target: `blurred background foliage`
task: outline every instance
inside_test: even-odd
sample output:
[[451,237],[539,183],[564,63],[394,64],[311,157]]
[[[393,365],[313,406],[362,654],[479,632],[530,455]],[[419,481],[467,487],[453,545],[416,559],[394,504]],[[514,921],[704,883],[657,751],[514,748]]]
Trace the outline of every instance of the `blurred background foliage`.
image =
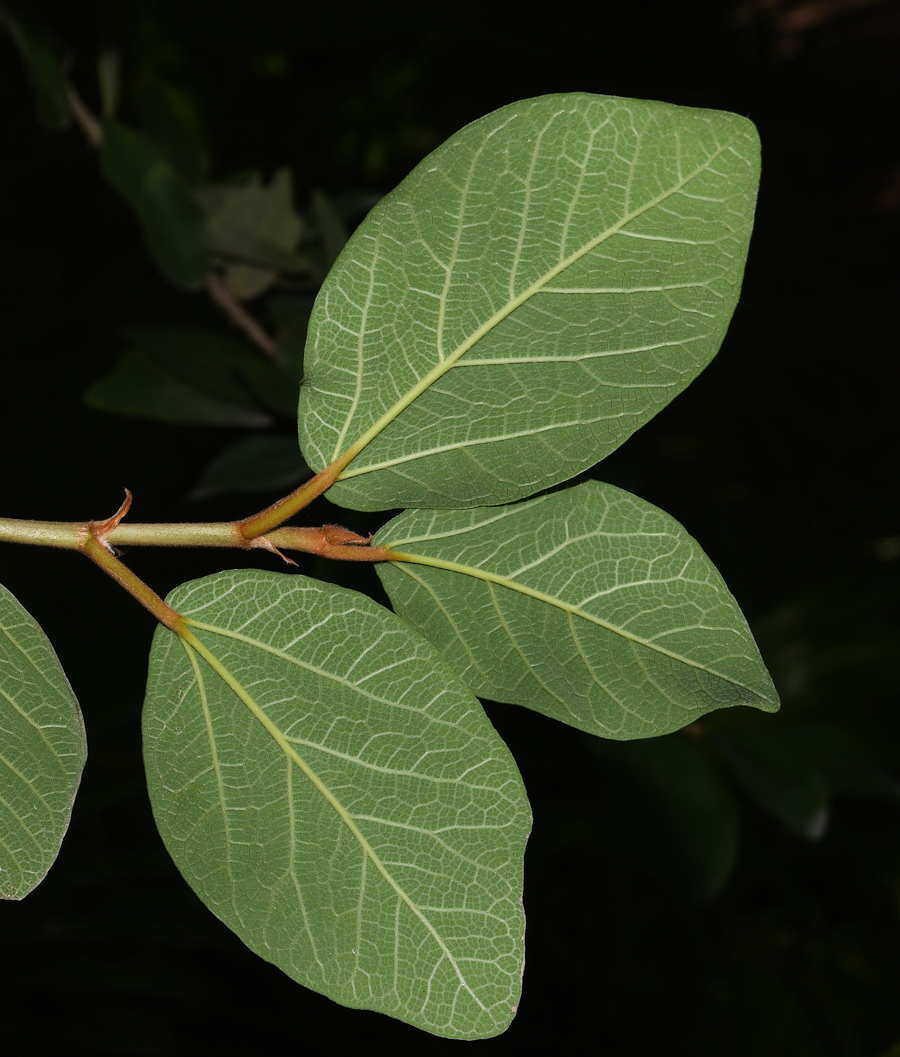
[[[897,131],[900,6],[887,0],[735,0],[723,3],[556,4],[529,15],[518,5],[307,5],[281,0],[227,6],[213,0],[114,0],[42,2],[0,3],[0,397],[3,515],[80,521],[110,515],[129,486],[137,520],[228,520],[254,512],[304,478],[293,421],[306,321],[318,285],[352,228],[422,157],[465,123],[518,98],[572,89],[733,110],[756,121],[763,141],[763,182],[743,297],[720,357],[684,395],[593,472],[669,510],[700,540],[743,606],[784,701],[778,717],[728,711],[662,740],[623,744],[594,740],[523,709],[487,706],[521,766],[536,818],[526,864],[528,955],[522,1010],[506,1036],[473,1045],[496,1054],[573,1040],[612,1057],[665,1053],[703,1057],[886,1057],[900,1053],[900,620],[900,503],[896,406],[900,377],[895,319],[900,170]],[[3,980],[0,1021],[7,1051],[172,1055],[227,1050],[261,1054],[340,1040],[442,1053],[452,1045],[373,1014],[345,1011],[263,964],[204,909],[179,878],[155,833],[143,785],[138,718],[152,619],[74,555],[0,550],[0,577],[48,631],[85,710],[91,758],[57,866],[27,902],[0,905]],[[160,592],[223,566],[217,553],[137,551],[126,560]],[[313,562],[303,571],[381,595],[371,569]],[[366,532],[381,522],[319,502],[308,516]],[[256,553],[226,555],[228,565],[273,563]]]

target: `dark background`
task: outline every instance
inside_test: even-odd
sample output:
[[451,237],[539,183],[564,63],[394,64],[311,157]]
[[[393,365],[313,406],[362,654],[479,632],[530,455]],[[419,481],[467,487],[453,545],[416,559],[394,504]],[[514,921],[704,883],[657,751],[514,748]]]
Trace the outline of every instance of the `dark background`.
[[[122,119],[140,76],[157,77],[189,101],[216,177],[247,168],[293,168],[298,205],[313,191],[386,193],[429,151],[470,120],[521,97],[576,90],[732,110],[755,121],[763,143],[763,179],[743,296],[721,354],[695,384],[596,471],[672,513],[699,540],[739,599],[784,700],[779,717],[758,716],[759,730],[813,717],[837,724],[884,770],[900,774],[898,587],[900,536],[897,461],[897,246],[900,176],[897,129],[900,7],[876,0],[744,0],[732,3],[548,5],[457,4],[445,15],[431,4],[312,5],[276,0],[233,6],[210,0],[40,4],[87,104],[97,106],[95,55],[104,45],[118,48],[123,68]],[[882,1057],[900,1045],[900,814],[890,797],[834,796],[825,835],[807,840],[739,793],[741,842],[735,870],[719,895],[702,901],[684,894],[675,869],[644,870],[614,818],[624,791],[584,735],[522,710],[491,706],[489,712],[520,763],[536,818],[526,863],[528,955],[521,1012],[505,1036],[471,1045],[487,1055],[556,1046],[623,1057],[661,1053],[699,1057]],[[55,868],[26,902],[0,905],[0,1038],[5,1051],[109,1054],[280,1053],[320,1046],[401,1046],[418,1053],[448,1053],[454,1045],[371,1013],[347,1011],[300,987],[248,951],[184,886],[155,832],[143,784],[139,716],[152,619],[74,554],[0,549],[0,578],[38,619],[56,647],[84,709],[91,753],[70,830]],[[198,520],[248,515],[275,496],[184,500],[205,464],[235,433],[120,418],[84,407],[82,393],[120,355],[123,327],[186,324],[228,327],[207,299],[171,288],[152,268],[133,217],[103,180],[80,130],[44,131],[11,39],[0,33],[0,515],[65,520],[106,517],[130,487],[136,520]],[[222,566],[221,554],[139,551],[128,561],[159,593]],[[316,571],[367,587],[371,570]],[[266,555],[245,562],[275,568]]]

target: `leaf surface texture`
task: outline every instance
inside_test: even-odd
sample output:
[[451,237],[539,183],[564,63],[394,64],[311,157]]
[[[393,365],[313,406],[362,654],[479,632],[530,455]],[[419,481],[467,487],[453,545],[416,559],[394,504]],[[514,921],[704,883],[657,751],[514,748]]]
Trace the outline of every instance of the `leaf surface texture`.
[[312,314],[299,412],[300,446],[309,465],[319,471],[359,441],[366,443],[328,494],[335,503],[357,509],[480,506],[526,498],[595,464],[668,403],[707,365],[720,346],[739,293],[755,204],[759,167],[758,139],[751,123],[736,115],[612,97],[573,95],[544,96],[508,106],[469,125],[422,162],[362,223],[327,277]]
[[144,724],[148,780],[157,824],[177,865],[204,902],[254,950],[300,982],[349,1006],[379,1010],[440,1035],[475,1039],[503,1031],[516,1011],[523,963],[522,859],[531,816],[515,762],[474,698],[421,637],[392,613],[354,592],[297,576],[239,570],[184,584],[167,601],[190,620],[197,642],[185,648],[172,633],[159,629],[152,651]]
[[87,755],[85,732],[79,706],[50,642],[35,621],[8,590],[0,585],[0,898],[22,899],[41,882],[56,858],[70,821],[71,811]]
[[518,505],[469,511],[407,511],[383,527],[372,541],[407,558],[377,568],[395,609],[437,646],[451,666],[479,697],[526,706],[592,733],[621,740],[667,734],[714,709],[741,703],[774,712],[778,697],[738,605],[702,549],[672,517],[636,496],[607,484],[589,482]]

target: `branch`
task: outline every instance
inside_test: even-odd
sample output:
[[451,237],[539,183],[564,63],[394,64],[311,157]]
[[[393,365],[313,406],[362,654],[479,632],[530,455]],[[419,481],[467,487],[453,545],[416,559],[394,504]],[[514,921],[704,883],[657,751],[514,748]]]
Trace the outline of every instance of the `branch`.
[[182,636],[187,632],[181,616],[117,558],[107,540],[127,513],[132,501],[131,493],[126,489],[126,498],[115,515],[105,520],[88,522],[79,529],[76,548],[97,564],[145,607],[162,624]]
[[90,537],[111,555],[113,547],[142,546],[196,547],[263,549],[279,554],[285,550],[293,550],[339,560],[372,562],[386,560],[385,548],[370,546],[370,539],[335,524],[318,527],[283,527],[248,538],[240,530],[240,522],[133,524],[120,523],[125,511],[121,509],[112,518],[97,522],[47,522],[0,518],[0,541],[85,551],[85,538]]
[[90,145],[98,150],[103,141],[103,133],[101,125],[84,103],[72,84],[67,81],[66,85],[70,107],[77,123],[82,129]]
[[206,287],[212,299],[225,313],[234,324],[270,359],[276,359],[278,348],[277,343],[245,309],[234,296],[221,276],[214,272],[209,272],[206,278]]

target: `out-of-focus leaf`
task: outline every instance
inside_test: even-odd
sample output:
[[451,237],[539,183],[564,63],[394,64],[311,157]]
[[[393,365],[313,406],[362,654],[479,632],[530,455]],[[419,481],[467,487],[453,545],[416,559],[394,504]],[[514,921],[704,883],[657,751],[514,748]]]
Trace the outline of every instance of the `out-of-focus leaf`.
[[140,210],[143,187],[148,173],[157,165],[167,165],[166,160],[161,150],[145,137],[114,120],[108,120],[103,123],[104,140],[100,155],[101,168],[107,180],[135,211]]
[[256,408],[261,404],[283,416],[293,418],[297,405],[298,384],[290,374],[263,357],[240,339],[225,332],[200,328],[178,328],[159,327],[129,330],[125,333],[141,351],[149,354],[159,365],[178,379],[197,391],[230,402]]
[[190,425],[259,428],[272,424],[272,417],[258,408],[226,402],[203,393],[175,378],[147,355],[137,350],[131,350],[125,353],[113,370],[92,384],[85,393],[86,404],[96,409],[145,419]]
[[87,753],[84,726],[78,704],[52,646],[36,622],[7,589],[0,585],[0,899],[22,899],[42,881],[55,859],[68,826]]
[[696,899],[710,898],[722,888],[734,864],[738,845],[738,814],[736,804],[709,749],[697,740],[681,733],[622,745],[592,738],[588,746],[610,773],[614,792],[609,798],[609,810],[620,829],[623,841],[640,864],[651,874],[678,887]]
[[896,800],[900,797],[900,783],[887,770],[852,734],[838,723],[811,722],[784,729],[783,735],[805,757],[820,769],[824,776],[830,793],[879,799]]
[[301,334],[291,334],[279,341],[278,350],[278,362],[297,384],[297,392],[302,381],[303,373],[305,338],[305,333]]
[[148,248],[161,271],[175,284],[184,287],[192,287],[201,282],[207,270],[209,252],[205,227],[205,219],[191,197],[183,180],[170,166],[156,166],[149,172],[145,181],[139,215],[143,225]]
[[209,266],[209,247],[205,214],[192,196],[185,182],[168,161],[162,151],[145,137],[109,118],[103,122],[103,140],[100,150],[101,169],[111,184],[129,203],[140,221],[146,245],[158,268],[173,284],[187,288],[194,287],[204,278]]
[[0,10],[0,30],[4,26],[8,29],[22,57],[26,74],[35,96],[35,108],[38,119],[45,127],[56,130],[67,127],[71,119],[67,87],[55,49],[47,29],[31,8],[26,14],[19,4],[4,3]]
[[251,436],[240,440],[224,449],[204,470],[199,480],[189,495],[189,499],[198,500],[222,493],[267,491],[277,489],[292,489],[312,474],[299,453],[295,438],[282,436]]
[[168,85],[163,85],[156,79],[147,78],[142,81],[137,94],[137,101],[142,124],[147,135],[162,149],[167,159],[189,186],[195,186],[206,178],[208,166],[207,153],[199,136],[178,110],[174,90]]
[[293,332],[301,332],[305,334],[315,299],[314,295],[310,294],[279,293],[274,292],[266,299],[265,306],[266,314],[271,325],[277,330],[287,330]]
[[737,782],[757,805],[778,819],[791,830],[808,839],[815,840],[824,836],[829,816],[828,786],[822,769],[794,744],[773,727],[762,732],[735,725],[727,730],[716,729],[710,730],[709,737],[727,762]]
[[758,622],[759,641],[765,641],[773,673],[785,696],[806,707],[828,708],[834,714],[841,714],[849,701],[872,699],[891,700],[896,692],[900,636],[900,623],[895,618],[896,601],[900,591],[900,563],[884,562],[874,567],[866,565],[828,571],[813,587],[783,600],[779,607]]
[[349,236],[342,217],[333,203],[320,189],[314,189],[310,204],[311,213],[318,229],[322,245],[324,272],[328,272],[346,243]]
[[273,283],[281,271],[307,273],[310,269],[308,260],[294,252],[302,230],[302,223],[293,206],[291,171],[281,168],[268,186],[263,185],[259,173],[254,172],[245,184],[215,184],[198,189],[194,195],[207,212],[211,250],[226,261],[236,261],[225,269],[225,280],[232,293],[240,299],[249,299],[261,293]]
[[280,294],[273,293],[266,300],[267,315],[278,336],[278,362],[299,384],[303,377],[304,352],[309,318],[314,302],[314,296],[302,294]]

